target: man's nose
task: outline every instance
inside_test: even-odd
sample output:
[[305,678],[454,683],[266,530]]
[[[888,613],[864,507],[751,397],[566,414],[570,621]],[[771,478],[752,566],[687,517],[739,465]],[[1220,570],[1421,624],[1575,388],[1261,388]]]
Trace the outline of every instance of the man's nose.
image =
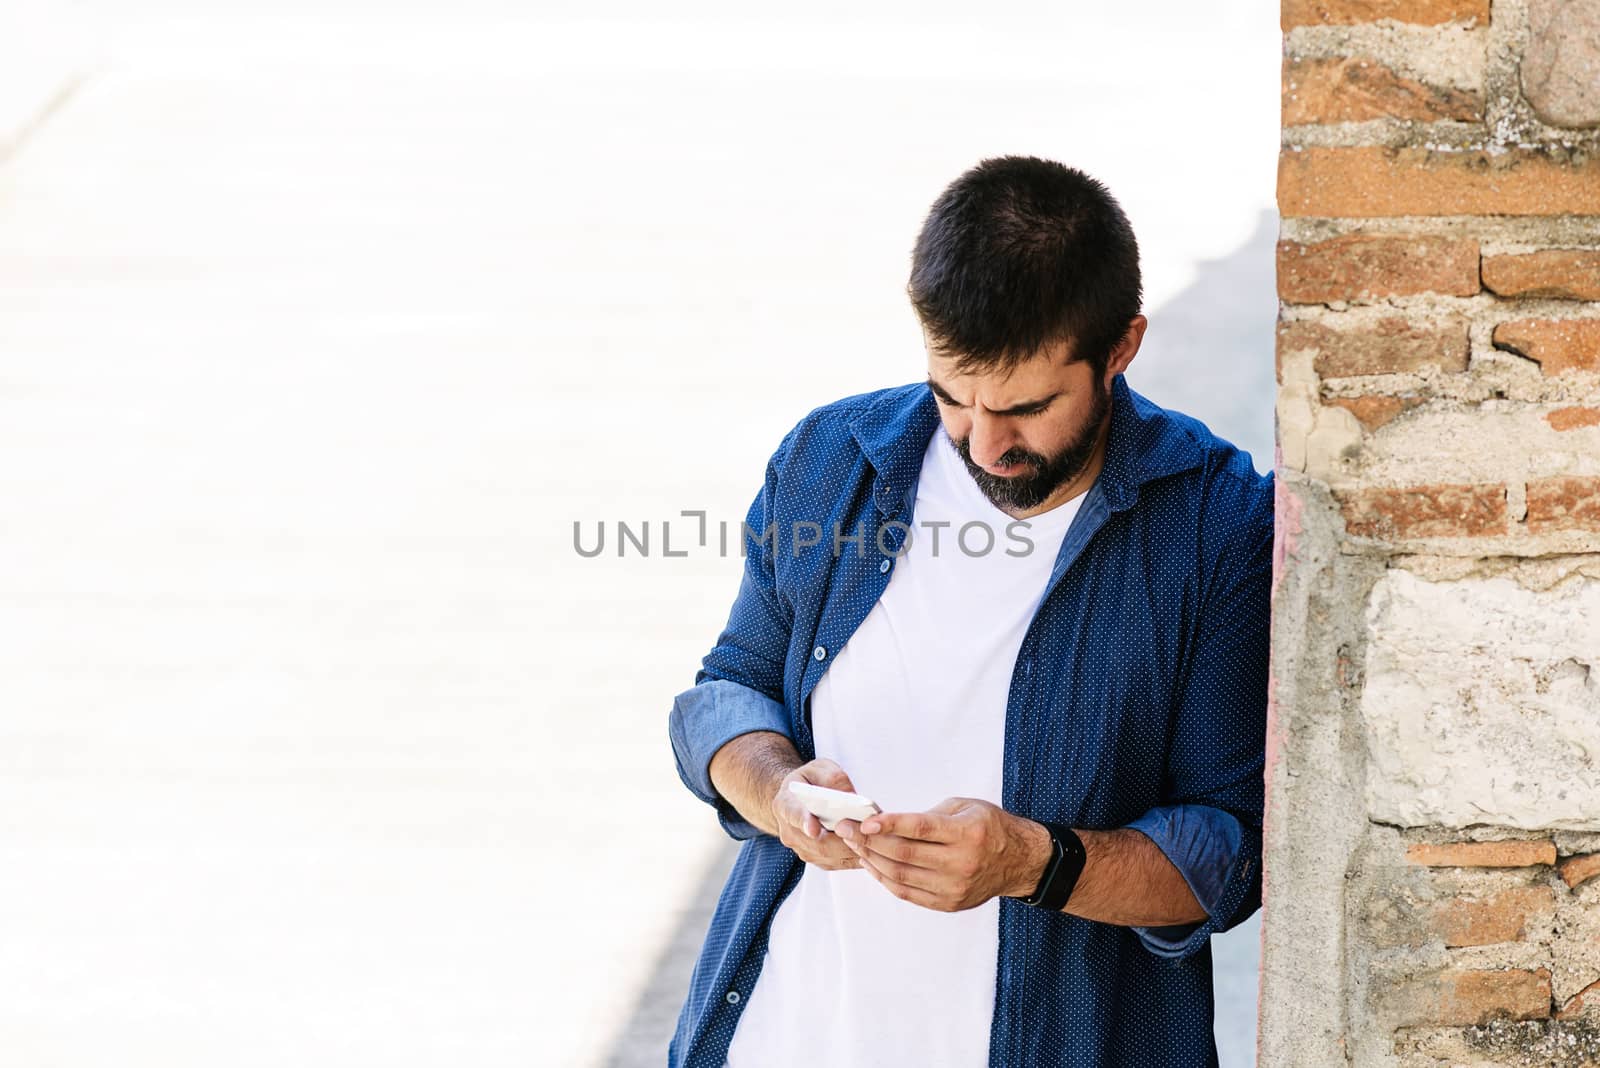
[[997,417],[974,413],[969,441],[969,452],[975,462],[986,467],[994,465],[1012,445],[1012,435],[1005,421]]

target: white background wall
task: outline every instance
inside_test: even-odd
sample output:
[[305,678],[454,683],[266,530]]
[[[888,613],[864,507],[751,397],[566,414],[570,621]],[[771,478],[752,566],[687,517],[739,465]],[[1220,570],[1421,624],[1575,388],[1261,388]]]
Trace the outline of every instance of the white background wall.
[[[1083,166],[1119,194],[1141,236],[1153,326],[1133,386],[1207,420],[1271,464],[1271,201],[1278,111],[1276,5],[816,4],[769,15],[747,5],[254,3],[9,3],[0,22],[0,276],[0,918],[0,1044],[9,1063],[36,1065],[578,1065],[604,1062],[661,982],[656,966],[724,846],[712,816],[677,783],[664,728],[671,695],[689,685],[734,596],[738,559],[578,559],[571,523],[662,521],[694,507],[736,524],[780,435],[815,403],[922,376],[921,340],[902,294],[910,246],[925,209],[946,182],[984,155],[1034,152]],[[1248,1063],[1254,1011],[1253,930],[1220,941],[1224,1063]]]

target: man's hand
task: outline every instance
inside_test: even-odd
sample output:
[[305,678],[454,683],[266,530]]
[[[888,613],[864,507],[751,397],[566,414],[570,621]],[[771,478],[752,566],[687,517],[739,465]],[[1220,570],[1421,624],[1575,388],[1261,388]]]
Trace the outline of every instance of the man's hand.
[[802,764],[790,738],[774,732],[756,731],[735,737],[721,747],[713,757],[708,771],[715,789],[746,820],[765,834],[775,835],[803,860],[828,870],[861,868],[859,857],[833,833],[827,832],[787,788],[792,780],[854,792],[849,776],[834,762],[823,758]]
[[950,798],[924,813],[878,814],[858,823],[840,821],[837,834],[853,849],[876,880],[898,898],[932,909],[950,912],[973,908],[997,896],[1030,896],[1036,888],[1053,848],[1045,827],[1012,814],[988,802],[966,798]]
[[[776,823],[780,840],[806,862],[830,871],[856,869],[862,866],[860,858],[837,834],[825,830],[816,816],[809,812],[788,787],[791,782],[803,782],[838,790],[854,792],[854,787],[846,773],[832,760],[818,759],[797,768],[782,779],[771,802],[771,812]],[[855,826],[853,821],[840,821],[835,827]]]

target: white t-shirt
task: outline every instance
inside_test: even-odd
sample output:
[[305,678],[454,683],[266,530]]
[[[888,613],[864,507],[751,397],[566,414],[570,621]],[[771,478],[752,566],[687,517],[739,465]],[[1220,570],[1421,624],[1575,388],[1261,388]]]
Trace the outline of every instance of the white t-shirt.
[[[857,789],[888,811],[923,811],[952,796],[1001,802],[1006,702],[1017,653],[1042,595],[1062,541],[1083,495],[1021,524],[992,505],[976,486],[941,424],[925,451],[906,554],[898,560],[885,591],[817,684],[810,703],[817,755],[838,761]],[[983,1068],[987,1065],[998,952],[998,899],[959,913],[936,912],[896,899],[864,870],[831,872],[809,865],[772,920],[766,958],[728,1050],[729,1068],[800,1068],[907,1065],[929,1068]]]

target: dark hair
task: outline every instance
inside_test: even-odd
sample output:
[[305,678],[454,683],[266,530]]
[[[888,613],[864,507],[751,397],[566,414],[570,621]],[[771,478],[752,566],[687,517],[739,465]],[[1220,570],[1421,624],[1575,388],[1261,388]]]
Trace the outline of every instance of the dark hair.
[[909,296],[937,352],[955,358],[957,371],[1013,368],[1055,341],[1071,342],[1070,360],[1089,360],[1099,376],[1142,305],[1137,243],[1124,212],[1102,184],[1076,169],[1032,156],[1007,156],[984,160],[951,183],[933,204],[914,247]]

